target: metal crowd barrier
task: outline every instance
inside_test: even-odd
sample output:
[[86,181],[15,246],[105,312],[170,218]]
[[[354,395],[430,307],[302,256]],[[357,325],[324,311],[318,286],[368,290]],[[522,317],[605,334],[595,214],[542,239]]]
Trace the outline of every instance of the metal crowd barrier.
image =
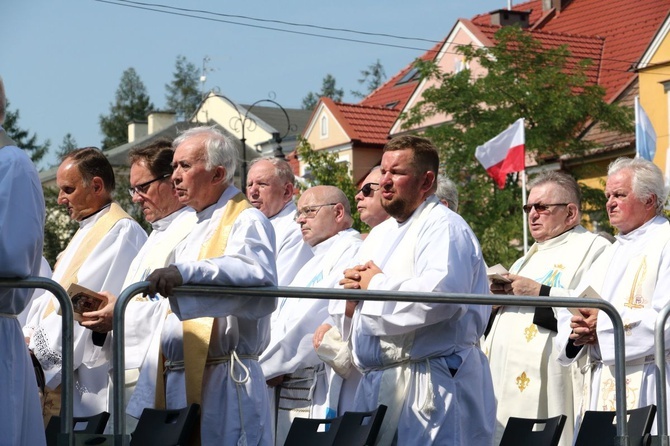
[[[349,299],[376,301],[391,301],[492,305],[509,305],[539,307],[556,307],[597,308],[605,312],[612,321],[615,339],[615,368],[616,390],[617,446],[630,446],[626,417],[624,334],[622,319],[613,305],[603,299],[522,296],[474,295],[428,292],[401,292],[306,288],[282,287],[259,287],[243,288],[216,286],[183,286],[174,290],[175,295],[196,295],[216,297],[229,296],[246,296],[258,298],[290,297],[294,298]],[[113,329],[116,334],[113,338],[114,344],[113,370],[114,396],[113,406],[114,420],[114,445],[120,446],[124,445],[125,417],[124,411],[125,363],[124,336],[118,336],[124,329],[124,315],[126,307],[131,297],[146,290],[150,282],[138,282],[127,287],[118,298],[114,313]]]
[[73,356],[74,358],[73,335],[74,320],[72,304],[65,290],[55,281],[41,277],[29,277],[25,279],[0,279],[0,288],[37,288],[44,289],[50,292],[56,297],[60,304],[62,312],[62,351],[61,386],[62,390],[61,397],[61,422],[60,433],[67,435],[67,444],[70,446],[74,445],[73,426],[73,394],[74,388],[73,383],[74,379]]
[[667,408],[666,369],[665,325],[670,313],[670,303],[660,311],[655,324],[655,354],[657,399],[657,428],[659,443],[662,446],[670,446],[670,438],[668,437]]

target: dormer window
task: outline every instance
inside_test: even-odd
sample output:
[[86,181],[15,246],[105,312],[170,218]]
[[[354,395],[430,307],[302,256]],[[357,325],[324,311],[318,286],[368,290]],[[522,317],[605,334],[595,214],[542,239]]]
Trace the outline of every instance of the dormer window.
[[414,67],[413,67],[395,84],[398,85],[406,83],[418,79],[420,75],[418,68]]

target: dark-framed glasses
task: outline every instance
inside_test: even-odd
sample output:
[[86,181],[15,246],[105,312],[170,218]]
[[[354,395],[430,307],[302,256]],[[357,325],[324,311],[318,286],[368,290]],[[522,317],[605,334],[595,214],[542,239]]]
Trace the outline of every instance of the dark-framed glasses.
[[[364,184],[358,192],[359,193],[363,193],[361,194],[365,197],[369,197],[374,191],[378,190],[379,186],[379,183],[375,183],[372,182]],[[377,188],[373,188],[374,185]]]
[[134,197],[136,193],[145,194],[148,190],[150,185],[155,182],[159,181],[171,176],[171,173],[166,173],[164,175],[143,183],[137,185],[128,189],[128,191],[131,197]]
[[316,217],[317,213],[322,207],[329,206],[333,206],[339,203],[329,203],[325,204],[306,206],[298,210],[294,217],[295,222],[302,217],[303,215],[305,219],[310,219]]
[[537,213],[543,213],[548,212],[550,207],[559,206],[566,206],[571,203],[560,203],[548,204],[534,203],[530,203],[532,204],[527,204],[522,207],[524,213],[528,214],[534,207]]

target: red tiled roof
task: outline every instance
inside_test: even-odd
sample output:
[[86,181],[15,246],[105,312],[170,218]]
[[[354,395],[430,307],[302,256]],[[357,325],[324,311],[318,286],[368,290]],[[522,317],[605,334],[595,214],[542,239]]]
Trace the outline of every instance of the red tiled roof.
[[337,121],[341,124],[351,140],[359,141],[364,144],[379,145],[384,145],[388,140],[388,135],[391,127],[399,115],[400,110],[381,107],[373,107],[354,104],[350,104],[335,102],[327,98],[321,98],[324,103],[336,117]]
[[[372,92],[358,104],[365,106],[390,108],[388,104],[395,104],[392,109],[402,110],[411,96],[414,92],[419,83],[419,79],[415,79],[398,85],[399,81],[414,68],[414,61],[413,61],[381,86]],[[444,40],[435,45],[435,46],[422,55],[419,59],[426,61],[435,59],[440,49],[444,45]]]
[[[631,66],[637,62],[648,46],[670,10],[670,2],[666,0],[573,0],[566,5],[563,10],[541,20],[546,15],[542,10],[542,0],[534,0],[513,6],[514,10],[526,11],[531,10],[530,23],[534,36],[536,30],[566,36],[590,36],[605,39],[600,64],[599,84],[606,89],[606,100],[613,101],[629,83],[636,78],[636,73],[630,70]],[[472,19],[473,23],[479,26],[490,25],[490,14],[480,14]],[[564,42],[570,44],[571,51],[576,52],[568,38]]]
[[[555,33],[536,30],[530,31],[534,39],[538,40],[544,49],[554,49],[567,44],[571,55],[568,59],[567,66],[568,70],[580,61],[585,59],[589,59],[593,62],[585,71],[587,78],[587,83],[594,84],[598,83],[599,76],[601,69],[601,57],[605,43],[603,38],[595,36],[583,36]],[[487,25],[478,25],[478,29],[489,39],[493,42],[497,41],[494,36],[500,28],[499,26]]]

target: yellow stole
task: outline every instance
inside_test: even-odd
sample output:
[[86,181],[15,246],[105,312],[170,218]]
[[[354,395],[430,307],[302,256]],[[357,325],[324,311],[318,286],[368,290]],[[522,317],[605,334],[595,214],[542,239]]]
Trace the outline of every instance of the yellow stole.
[[[214,318],[207,317],[183,321],[183,346],[187,404],[196,403],[201,405],[203,373],[207,360]],[[222,256],[225,250],[230,232],[235,221],[241,212],[252,207],[246,198],[242,193],[238,193],[226,203],[219,225],[210,238],[203,243],[197,260],[219,257]],[[165,409],[164,363],[159,357],[156,391],[156,408]]]
[[[123,219],[133,219],[117,203],[112,202],[109,211],[95,222],[92,228],[86,235],[80,244],[75,255],[59,281],[59,283],[66,291],[72,283],[77,283],[78,280],[77,275],[79,270],[104,235],[108,233],[117,222]],[[43,318],[47,317],[54,309],[53,298],[47,305]],[[58,261],[55,268],[55,270],[58,266]]]
[[[98,219],[82,241],[76,253],[59,282],[66,291],[72,283],[77,283],[77,275],[80,268],[96,246],[101,238],[110,231],[113,226],[119,221],[123,219],[132,219],[117,203],[112,202],[109,211]],[[51,417],[60,415],[61,401],[61,387],[59,384],[56,389],[46,389],[43,398],[43,413],[45,425]],[[42,318],[47,318],[55,309],[53,297],[48,302]]]

